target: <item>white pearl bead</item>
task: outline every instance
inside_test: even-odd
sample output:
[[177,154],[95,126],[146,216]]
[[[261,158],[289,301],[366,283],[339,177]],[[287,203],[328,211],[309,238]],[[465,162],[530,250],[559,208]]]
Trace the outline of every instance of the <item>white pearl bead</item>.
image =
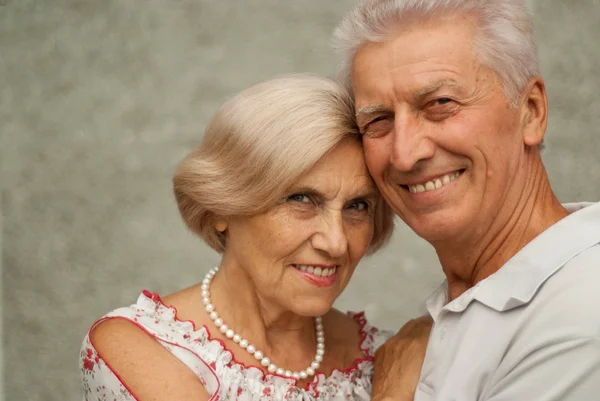
[[206,310],[213,321],[215,326],[228,338],[239,344],[241,348],[245,349],[257,359],[262,366],[266,368],[268,372],[289,378],[300,379],[305,379],[310,376],[314,376],[322,361],[325,351],[324,343],[325,339],[322,321],[322,317],[315,317],[315,335],[317,342],[317,349],[315,359],[307,369],[297,372],[277,367],[273,362],[272,364],[269,358],[264,355],[262,351],[258,351],[254,345],[249,344],[249,341],[243,338],[227,326],[220,317],[210,299],[210,285],[213,278],[219,269],[218,266],[209,271],[203,280],[201,286],[203,301]]

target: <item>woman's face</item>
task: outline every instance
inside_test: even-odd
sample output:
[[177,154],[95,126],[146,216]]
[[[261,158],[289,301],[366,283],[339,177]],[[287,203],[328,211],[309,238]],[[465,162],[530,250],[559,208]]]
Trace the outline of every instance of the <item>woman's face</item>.
[[223,261],[224,265],[234,265],[242,270],[253,284],[260,301],[303,316],[314,316],[326,313],[349,282],[356,266],[365,253],[372,239],[374,230],[374,208],[379,195],[365,165],[361,144],[353,139],[346,139],[326,155],[293,186],[278,203],[265,213],[251,217],[229,220],[225,223],[227,230],[227,244]]

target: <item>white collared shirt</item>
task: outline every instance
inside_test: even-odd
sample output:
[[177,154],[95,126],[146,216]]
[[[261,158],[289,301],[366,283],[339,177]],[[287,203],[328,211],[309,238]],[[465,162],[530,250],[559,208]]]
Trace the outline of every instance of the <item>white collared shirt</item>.
[[448,303],[447,283],[443,284],[427,301],[427,308],[435,322],[430,338],[415,401],[600,401],[600,203],[564,205],[572,213],[542,233],[512,258],[497,272]]

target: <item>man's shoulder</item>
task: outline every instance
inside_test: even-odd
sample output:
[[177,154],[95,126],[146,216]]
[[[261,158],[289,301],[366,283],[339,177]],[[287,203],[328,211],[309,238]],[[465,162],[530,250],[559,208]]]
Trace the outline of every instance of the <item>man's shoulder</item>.
[[581,291],[588,291],[587,295],[596,295],[600,298],[600,243],[592,246],[582,251],[566,262],[548,281],[547,286],[553,288],[561,288],[568,293],[577,293],[581,294]]
[[575,336],[600,336],[600,244],[597,244],[580,253],[571,259],[551,277],[545,282],[530,305],[531,311],[527,313],[528,325],[534,325],[538,324],[549,325],[557,328],[561,326],[570,328]]

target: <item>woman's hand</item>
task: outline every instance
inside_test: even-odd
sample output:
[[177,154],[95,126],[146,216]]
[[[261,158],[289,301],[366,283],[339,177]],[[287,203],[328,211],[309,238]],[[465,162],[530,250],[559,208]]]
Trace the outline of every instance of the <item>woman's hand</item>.
[[378,349],[375,355],[375,375],[373,380],[372,401],[412,401],[417,387],[429,337],[433,323],[432,319],[429,315],[408,321],[395,336],[391,338],[382,346]]

